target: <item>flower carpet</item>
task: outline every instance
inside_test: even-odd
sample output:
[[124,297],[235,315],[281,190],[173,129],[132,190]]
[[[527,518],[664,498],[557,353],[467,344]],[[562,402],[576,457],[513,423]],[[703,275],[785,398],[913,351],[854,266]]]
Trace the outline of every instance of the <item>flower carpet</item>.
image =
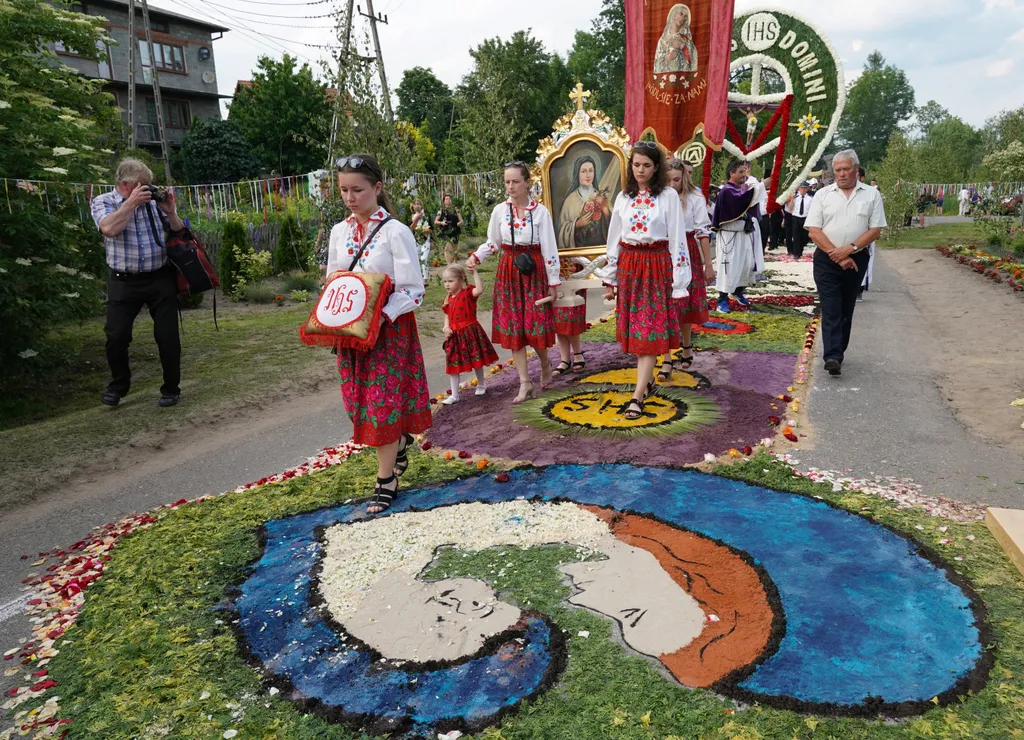
[[586,370],[564,376],[527,404],[510,405],[519,383],[514,366],[492,367],[485,393],[436,410],[433,429],[413,449],[399,498],[386,516],[367,517],[365,503],[376,473],[375,453],[350,444],[327,448],[304,464],[227,493],[174,504],[95,531],[77,544],[26,560],[33,634],[4,653],[3,670],[18,682],[0,704],[11,726],[0,738],[489,738],[833,738],[1009,737],[1024,724],[1024,594],[1020,576],[983,525],[983,507],[932,497],[908,480],[854,480],[841,471],[803,470],[796,456],[805,425],[801,411],[818,324],[801,295],[765,294],[748,309],[712,321],[750,331],[696,334],[697,361],[659,386],[638,423],[627,423],[621,413],[632,391],[636,368],[600,320],[585,337]]

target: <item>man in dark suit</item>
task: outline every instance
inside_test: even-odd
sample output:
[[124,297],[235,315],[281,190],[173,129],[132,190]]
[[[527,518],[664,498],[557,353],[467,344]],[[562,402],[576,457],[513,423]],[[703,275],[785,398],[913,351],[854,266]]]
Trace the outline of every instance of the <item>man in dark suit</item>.
[[808,233],[804,227],[805,222],[811,208],[812,198],[809,194],[809,183],[803,182],[799,187],[791,202],[787,206],[787,250],[792,257],[801,258],[809,239]]

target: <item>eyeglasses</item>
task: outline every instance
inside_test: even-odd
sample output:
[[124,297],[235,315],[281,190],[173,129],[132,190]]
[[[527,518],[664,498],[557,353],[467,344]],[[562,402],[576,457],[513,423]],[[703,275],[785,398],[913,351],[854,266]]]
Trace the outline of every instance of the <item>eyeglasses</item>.
[[633,148],[637,148],[653,150],[657,150],[658,146],[657,142],[653,141],[637,141],[633,146]]
[[363,167],[365,163],[364,158],[357,156],[349,156],[347,157],[343,157],[336,160],[336,165],[337,169],[342,169],[346,167],[353,169],[359,169]]
[[513,167],[527,167],[526,162],[519,160],[507,162],[502,166],[507,169]]

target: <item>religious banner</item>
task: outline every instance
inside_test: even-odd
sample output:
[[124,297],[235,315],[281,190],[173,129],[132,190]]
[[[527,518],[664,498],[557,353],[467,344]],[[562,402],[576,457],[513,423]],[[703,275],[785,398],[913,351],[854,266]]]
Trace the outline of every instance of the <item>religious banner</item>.
[[[671,152],[685,152],[689,161],[703,160],[707,145],[719,150],[724,139],[729,72],[729,49],[733,17],[733,0],[689,0],[688,4],[667,0],[626,0],[626,105],[625,128],[634,142],[650,132]],[[689,147],[699,151],[686,152]]]

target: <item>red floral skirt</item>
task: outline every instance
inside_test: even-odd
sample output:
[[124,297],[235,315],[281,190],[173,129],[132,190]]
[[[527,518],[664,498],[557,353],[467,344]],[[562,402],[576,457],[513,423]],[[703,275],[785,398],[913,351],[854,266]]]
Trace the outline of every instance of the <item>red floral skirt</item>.
[[670,307],[673,278],[672,263],[667,241],[638,245],[622,242],[618,268],[617,309],[617,339],[625,353],[636,355],[660,355],[680,347],[678,323],[675,312]]
[[694,234],[690,232],[687,237],[690,259],[692,279],[689,289],[689,296],[685,298],[672,300],[679,324],[692,324],[701,325],[709,320],[709,310],[707,294],[707,288],[702,255]]
[[[493,294],[492,321],[492,340],[504,348],[516,351],[529,346],[539,351],[552,347],[555,343],[554,312],[550,302],[537,307],[534,302],[550,295],[547,274],[539,245],[515,246],[504,244],[502,248]],[[523,275],[513,264],[515,257],[522,253],[530,254],[536,267],[530,276]]]
[[397,442],[403,433],[416,434],[431,428],[432,418],[429,403],[429,389],[415,319],[412,313],[405,313],[392,324],[385,320],[374,348],[366,353],[344,348],[338,350],[338,366],[344,405],[354,426],[353,441],[358,444],[377,447]]
[[445,342],[444,347],[446,354],[446,373],[450,375],[458,374],[472,371],[498,361],[498,357],[482,326],[477,321],[472,324],[455,330]]
[[[580,335],[587,331],[590,327],[586,319],[586,303],[582,305],[570,308],[561,308],[556,306],[554,310],[555,334],[570,337]],[[577,295],[585,297],[587,291],[578,291]]]

